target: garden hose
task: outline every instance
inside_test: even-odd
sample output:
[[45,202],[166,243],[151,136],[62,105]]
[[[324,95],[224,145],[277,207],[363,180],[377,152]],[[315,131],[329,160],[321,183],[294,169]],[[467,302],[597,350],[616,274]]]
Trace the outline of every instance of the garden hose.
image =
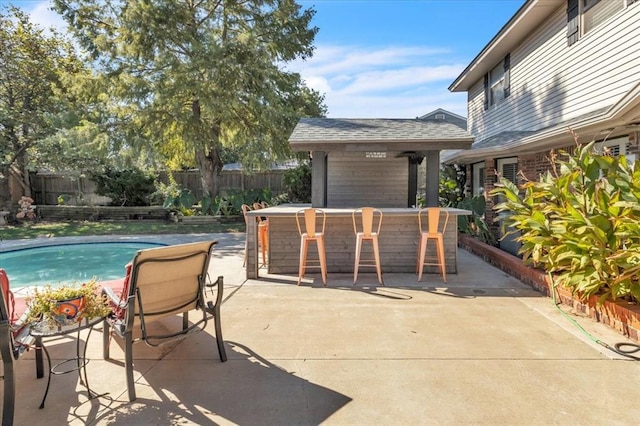
[[556,300],[556,284],[550,272],[549,274],[549,278],[552,285],[552,298],[554,305],[559,312],[572,323],[585,335],[592,341],[604,347],[613,352],[636,361],[640,361],[640,357],[631,355],[640,351],[640,344],[623,342],[621,343],[617,343],[612,346],[596,338],[588,332],[574,319],[559,307],[559,304]]

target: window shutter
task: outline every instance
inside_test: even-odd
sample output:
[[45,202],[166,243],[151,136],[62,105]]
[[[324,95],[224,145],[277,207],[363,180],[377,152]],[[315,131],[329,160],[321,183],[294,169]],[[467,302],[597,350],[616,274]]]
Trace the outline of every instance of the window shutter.
[[568,45],[572,45],[578,40],[579,30],[579,0],[568,0],[567,7],[567,37]]
[[507,98],[510,94],[510,54],[507,54],[504,59],[504,85],[503,89],[504,93],[504,97]]
[[484,111],[488,110],[489,104],[489,74],[485,74],[484,77]]

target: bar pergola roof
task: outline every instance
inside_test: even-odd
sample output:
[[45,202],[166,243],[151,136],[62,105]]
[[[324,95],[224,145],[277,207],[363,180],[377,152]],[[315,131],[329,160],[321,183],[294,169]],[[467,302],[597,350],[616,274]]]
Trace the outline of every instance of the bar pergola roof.
[[301,118],[288,140],[293,151],[437,151],[445,149],[469,149],[474,140],[473,136],[459,126],[442,120],[408,119],[349,119],[327,118]]

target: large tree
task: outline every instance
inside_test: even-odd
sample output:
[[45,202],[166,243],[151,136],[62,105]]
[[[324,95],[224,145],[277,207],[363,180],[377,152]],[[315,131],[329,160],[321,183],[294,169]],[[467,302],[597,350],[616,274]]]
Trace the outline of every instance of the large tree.
[[68,89],[72,77],[83,70],[82,64],[77,57],[71,44],[65,41],[55,32],[48,36],[43,30],[30,22],[28,16],[16,8],[0,9],[0,207],[10,208],[9,176],[13,175],[22,186],[24,194],[30,195],[30,186],[28,170],[30,158],[37,153],[39,145],[43,139],[57,132],[63,122],[68,121],[74,98]]
[[132,139],[155,142],[154,148],[176,163],[194,162],[200,170],[205,194],[215,195],[218,191],[217,178],[223,166],[221,156],[225,148],[239,153],[241,162],[252,169],[291,155],[286,140],[301,115],[321,116],[325,113],[322,96],[304,86],[299,74],[285,70],[287,62],[312,56],[316,28],[310,26],[314,10],[304,10],[293,0],[166,0],[162,1],[92,0],[54,0],[54,8],[65,18],[83,46],[94,54],[96,68],[102,72],[107,93],[118,100],[118,115],[132,126]]

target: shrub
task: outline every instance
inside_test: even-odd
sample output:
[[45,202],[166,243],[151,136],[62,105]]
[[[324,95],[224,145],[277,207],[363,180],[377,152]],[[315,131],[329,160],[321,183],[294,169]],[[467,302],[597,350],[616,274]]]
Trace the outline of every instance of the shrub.
[[291,202],[307,203],[311,202],[311,167],[308,163],[304,163],[296,167],[285,172],[283,176],[283,185],[287,192],[288,198]]
[[494,207],[499,213],[497,220],[503,220],[506,234],[522,233],[516,239],[522,243],[520,251],[524,261],[556,274],[556,282],[572,290],[575,295],[583,296],[600,295],[600,301],[624,297],[640,299],[640,204],[640,169],[635,169],[624,156],[615,157],[595,154],[592,143],[584,147],[578,146],[573,155],[563,152],[551,154],[550,162],[553,170],[542,175],[538,181],[527,181],[520,189],[508,180],[502,179],[491,194],[503,197],[504,201]]
[[154,182],[156,177],[146,173],[139,169],[132,169],[118,170],[108,167],[101,173],[95,173],[91,175],[91,179],[97,184],[96,194],[111,197],[111,204],[121,206],[145,206],[149,205],[149,197],[155,191]]
[[471,197],[466,197],[455,206],[458,208],[472,211],[471,216],[461,215],[457,216],[458,220],[458,228],[461,232],[471,236],[487,244],[494,245],[496,244],[496,239],[485,221],[486,203],[484,196],[475,196]]

